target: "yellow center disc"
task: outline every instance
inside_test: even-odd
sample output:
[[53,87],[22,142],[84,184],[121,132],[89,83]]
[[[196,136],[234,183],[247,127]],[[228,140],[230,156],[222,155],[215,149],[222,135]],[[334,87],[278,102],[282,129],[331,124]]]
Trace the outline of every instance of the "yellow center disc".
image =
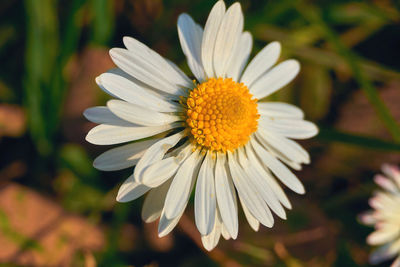
[[187,117],[186,122],[193,137],[193,142],[198,145],[212,151],[233,151],[237,148],[247,143],[251,134],[257,130],[259,116],[257,108],[257,99],[253,98],[248,89],[243,83],[238,83],[229,78],[212,78],[200,84],[190,92],[186,102],[186,113]]

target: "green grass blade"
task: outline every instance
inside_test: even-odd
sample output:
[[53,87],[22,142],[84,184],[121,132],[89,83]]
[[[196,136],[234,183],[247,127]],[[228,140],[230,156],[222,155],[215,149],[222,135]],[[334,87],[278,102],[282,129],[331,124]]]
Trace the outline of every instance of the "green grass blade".
[[328,41],[332,43],[337,51],[346,61],[353,73],[354,78],[366,95],[369,101],[374,108],[377,114],[384,124],[396,142],[400,144],[400,127],[379,95],[372,83],[365,75],[360,66],[358,56],[355,54],[344,45],[337,34],[325,23],[320,14],[320,10],[313,6],[303,4],[305,3],[299,2],[302,4],[296,5],[299,11],[309,22],[317,25]]
[[57,64],[53,74],[51,96],[50,95],[51,102],[49,103],[53,112],[49,115],[50,117],[48,122],[54,131],[57,131],[59,127],[62,109],[64,100],[68,87],[63,76],[63,71],[71,56],[77,52],[79,40],[82,32],[82,21],[84,17],[85,0],[75,0],[72,1],[68,15],[63,23],[65,27],[60,37],[61,39],[59,56],[57,59]]
[[104,45],[109,42],[112,35],[112,31],[114,26],[113,2],[108,0],[91,0],[91,9],[93,13],[92,30],[93,30],[92,35],[92,42],[99,45]]
[[59,127],[63,101],[67,87],[63,75],[63,69],[72,55],[76,52],[80,35],[82,30],[81,25],[83,17],[83,12],[80,12],[85,2],[84,0],[75,0],[71,2],[70,10],[65,20],[60,23],[65,26],[63,33],[59,33],[59,20],[58,16],[57,1],[51,0],[36,1],[34,0],[26,0],[25,4],[27,19],[26,66],[26,71],[24,83],[25,91],[24,100],[29,116],[29,130],[38,150],[41,155],[49,155],[54,152],[54,139]]
[[324,142],[333,143],[341,143],[360,147],[368,149],[374,149],[384,151],[400,152],[400,144],[390,142],[372,137],[365,136],[346,133],[342,132],[332,129],[322,127],[316,139]]
[[51,140],[51,128],[47,120],[48,116],[52,111],[47,103],[50,91],[55,89],[50,86],[57,58],[59,41],[58,36],[58,24],[56,12],[56,2],[51,0],[36,1],[34,0],[25,0],[25,5],[27,17],[27,34],[25,64],[26,67],[25,72],[24,87],[25,89],[24,100],[27,111],[29,115],[28,120],[30,133],[34,141],[39,152],[43,155],[51,153],[53,146]]

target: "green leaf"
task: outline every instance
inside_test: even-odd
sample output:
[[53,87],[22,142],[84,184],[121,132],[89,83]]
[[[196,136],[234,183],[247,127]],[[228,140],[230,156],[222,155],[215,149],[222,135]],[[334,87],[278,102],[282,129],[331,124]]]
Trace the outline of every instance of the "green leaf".
[[387,151],[391,151],[400,152],[400,144],[395,143],[379,139],[372,137],[351,134],[338,131],[333,129],[325,128],[320,128],[320,132],[316,138],[318,140],[326,142],[334,142],[347,144],[362,147],[368,149],[373,149]]

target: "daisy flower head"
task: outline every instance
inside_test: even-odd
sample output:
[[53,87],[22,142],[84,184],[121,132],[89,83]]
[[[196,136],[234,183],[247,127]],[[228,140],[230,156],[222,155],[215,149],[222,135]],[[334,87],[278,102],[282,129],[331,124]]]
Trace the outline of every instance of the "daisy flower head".
[[292,208],[278,180],[298,194],[305,193],[303,185],[287,166],[297,170],[301,170],[301,164],[311,162],[308,153],[292,139],[305,139],[317,135],[318,129],[314,124],[305,120],[302,110],[292,105],[278,102],[258,102],[287,84],[298,74],[300,67],[296,60],[287,60],[275,66],[280,54],[280,44],[274,41],[264,48],[247,65],[252,46],[252,35],[243,30],[243,16],[240,4],[236,3],[227,9],[223,1],[218,1],[211,10],[204,29],[187,14],[181,14],[178,19],[178,31],[180,43],[195,80],[191,80],[173,63],[133,38],[127,37],[123,39],[126,48],[113,48],[110,52],[111,58],[118,67],[99,76],[96,81],[105,92],[116,98],[107,102],[107,106],[87,109],[84,114],[90,121],[101,124],[91,129],[86,138],[90,143],[101,145],[125,144],[107,151],[95,159],[94,166],[100,170],[109,171],[118,170],[135,166],[133,174],[123,183],[118,192],[117,201],[124,202],[133,200],[147,193],[142,210],[142,219],[148,223],[159,219],[159,236],[165,236],[176,226],[186,207],[192,191],[194,190],[195,222],[207,250],[213,249],[217,244],[221,235],[226,239],[238,237],[238,210],[240,205],[251,227],[257,231],[260,224],[272,228],[274,221],[273,212],[280,218],[286,219],[285,208]]
[[370,260],[371,264],[378,264],[389,259],[396,258],[391,267],[400,267],[400,169],[396,166],[384,164],[382,168],[383,175],[381,174],[376,175],[374,179],[376,183],[382,188],[373,194],[375,195],[368,201],[373,210],[366,212],[360,216],[360,220],[363,224],[375,226],[375,231],[367,237],[367,244],[379,246],[370,256]]

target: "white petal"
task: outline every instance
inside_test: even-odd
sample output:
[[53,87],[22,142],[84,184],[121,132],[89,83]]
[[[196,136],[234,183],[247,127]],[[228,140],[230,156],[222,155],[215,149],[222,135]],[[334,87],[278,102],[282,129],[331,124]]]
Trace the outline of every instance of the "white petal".
[[259,121],[259,127],[260,127],[267,131],[272,131],[275,133],[280,134],[286,137],[296,139],[305,139],[310,138],[318,134],[318,130],[317,126],[313,123],[308,121],[303,120],[287,119],[280,119],[270,120],[265,117],[261,117]]
[[221,234],[221,225],[222,227],[221,219],[217,211],[219,210],[215,210],[215,214],[214,219],[215,217],[215,223],[213,223],[213,228],[211,232],[207,235],[202,235],[201,239],[204,247],[205,247],[206,250],[210,251],[215,248],[219,241]]
[[213,7],[210,13],[204,28],[201,50],[202,63],[207,77],[215,77],[215,73],[213,63],[213,59],[215,44],[218,32],[223,18],[225,13],[225,5],[224,1],[218,1]]
[[372,211],[368,211],[359,215],[358,218],[361,223],[367,225],[371,225],[371,226],[377,223],[377,220]]
[[100,79],[102,85],[106,90],[114,96],[118,98],[122,99],[126,101],[155,111],[166,112],[176,112],[179,108],[178,104],[171,101],[166,100],[160,95],[155,94],[154,91],[143,87],[136,83],[132,80],[120,75],[113,73],[104,73],[97,78]]
[[173,179],[172,183],[166,197],[164,208],[165,212],[165,216],[170,219],[175,217],[182,213],[189,199],[190,194],[194,185],[194,177],[197,176],[198,170],[197,166],[201,160],[198,149],[184,161],[182,165]]
[[[101,91],[102,90],[109,95],[115,98],[119,98],[118,97],[106,89],[102,84],[99,76],[98,75],[95,79],[96,84],[100,87]],[[123,72],[123,71],[118,68],[115,68],[111,70],[117,70],[117,73],[118,71]]]
[[382,168],[382,172],[388,177],[392,178],[396,183],[399,188],[400,188],[400,172],[399,168],[393,165],[387,164],[383,164],[381,170]]
[[146,168],[152,164],[162,159],[169,149],[173,147],[178,143],[180,139],[184,137],[184,131],[175,134],[168,137],[162,139],[153,145],[148,149],[140,160],[135,168],[134,173],[135,178],[137,181],[142,183],[143,178],[143,174]]
[[[281,146],[277,146],[280,145],[273,142],[275,141],[272,136],[270,139],[268,135],[267,136],[267,131],[264,130],[260,127],[258,131],[254,134],[262,147],[268,151],[271,155],[275,157],[284,163],[288,166],[295,170],[301,170],[302,168],[301,163],[303,162],[298,158],[296,157],[288,151],[285,150],[286,147]],[[281,137],[282,138],[286,138],[284,137],[283,137],[278,134],[277,136]],[[287,156],[289,155],[290,157]]]
[[400,256],[398,256],[395,260],[390,267],[400,267]]
[[194,205],[195,213],[195,219],[196,225],[201,235],[208,235],[212,230],[214,226],[215,216],[216,202],[215,198],[214,175],[214,161],[212,158],[212,154],[210,151],[204,158],[204,160],[199,171],[196,187],[195,194],[195,201]]
[[269,148],[271,148],[278,153],[282,155],[291,161],[298,163],[303,163],[307,164],[310,163],[310,156],[300,145],[293,141],[281,136],[281,135],[259,129],[255,134],[260,142],[264,144]]
[[380,210],[381,212],[385,210],[385,204],[383,203],[382,198],[378,197],[375,196],[375,197],[370,198],[368,201],[369,205],[373,208],[377,210]]
[[164,78],[172,84],[176,84],[185,87],[191,87],[192,83],[190,79],[180,71],[176,71],[176,69],[168,63],[169,62],[156,52],[148,47],[144,44],[134,38],[125,36],[123,39],[124,44],[129,51],[138,56],[146,60],[156,68],[157,68],[159,72],[162,72]]
[[169,188],[170,184],[170,181],[166,182],[160,186],[149,191],[144,201],[141,215],[143,220],[147,223],[153,222],[153,221],[157,220],[160,216],[163,208],[165,197]]
[[[155,66],[152,61],[152,57],[148,54],[140,54],[139,52],[129,51],[125,49],[119,48],[114,48],[110,50],[110,55],[115,64],[120,68],[135,78],[157,89],[173,95],[178,95],[183,93],[183,91],[179,85],[176,85],[179,81],[177,77],[166,77],[165,70],[160,66]],[[170,80],[173,78],[177,78],[177,80]]]
[[390,250],[390,244],[385,244],[387,245],[382,246],[377,249],[373,251],[369,258],[370,263],[375,265],[378,264],[382,263],[382,262],[392,258],[396,255],[391,251]]
[[222,222],[221,225],[221,234],[225,240],[229,240],[231,237],[226,227]]
[[261,99],[275,92],[293,80],[299,72],[300,68],[298,61],[294,60],[286,60],[275,67],[262,76],[257,80],[249,87],[251,92],[256,99]]
[[399,253],[400,251],[400,240],[398,239],[394,240],[394,241],[390,243],[390,248],[389,250],[394,253]]
[[138,198],[150,190],[150,188],[136,182],[133,175],[131,175],[121,186],[119,189],[116,200],[119,202],[128,202],[134,200]]
[[297,171],[303,170],[302,169],[302,167],[300,163],[294,162],[288,159],[281,154],[282,155],[278,155],[272,152],[271,153],[272,155],[277,158],[291,168]]
[[367,243],[371,245],[379,245],[387,243],[390,241],[391,241],[398,237],[398,230],[392,231],[391,231],[383,229],[381,230],[377,230],[370,234],[367,238]]
[[[175,63],[168,59],[165,59],[172,68],[183,77],[189,81],[190,81],[190,85],[188,82],[187,85],[185,87],[190,89],[193,88],[193,81],[191,80],[190,79]],[[187,90],[185,90],[184,92],[184,96],[186,94]],[[179,100],[179,95],[177,99]],[[172,95],[171,97],[173,97]]]
[[239,148],[237,152],[239,157],[239,161],[248,177],[250,182],[252,183],[254,187],[271,209],[273,211],[282,219],[286,219],[286,215],[285,211],[276,197],[274,193],[271,189],[268,183],[264,178],[262,173],[257,172],[253,165],[251,161],[248,160],[243,148]]
[[242,72],[247,63],[252,47],[252,43],[253,43],[251,34],[248,32],[243,32],[240,38],[238,46],[236,48],[236,52],[232,53],[226,74],[227,77],[230,77],[235,81],[239,82],[240,79],[239,79]]
[[271,187],[273,191],[278,198],[282,205],[288,209],[291,209],[292,207],[292,206],[284,191],[283,190],[271,173],[267,171],[265,177],[265,178]]
[[107,104],[108,108],[117,116],[125,120],[135,124],[146,126],[157,126],[169,124],[182,119],[179,116],[162,113],[152,110],[130,103],[121,100],[117,100],[113,99],[108,101]]
[[239,45],[239,41],[243,30],[243,16],[240,4],[237,2],[230,6],[224,16],[220,26],[218,32],[215,43],[213,59],[215,73],[217,77],[225,77],[228,66],[229,60],[231,56],[235,51],[237,45]]
[[108,150],[101,154],[94,160],[93,165],[95,168],[104,171],[112,171],[119,170],[131,167],[135,165],[143,155],[148,148],[160,139],[152,139],[150,140],[142,141],[124,145],[113,148]]
[[254,138],[251,138],[251,143],[254,150],[259,157],[262,161],[262,163],[272,171],[278,179],[288,187],[295,192],[299,194],[304,194],[305,192],[304,186],[302,184],[296,176],[282,163],[263,148],[261,146]]
[[248,180],[249,179],[236,160],[231,152],[228,152],[228,162],[233,181],[238,192],[240,198],[246,206],[250,211],[252,215],[264,225],[268,227],[272,227],[274,222],[273,217],[268,207],[257,191],[254,187]]
[[175,175],[175,174],[182,163],[191,153],[193,148],[192,145],[187,145],[176,157],[172,156],[156,162],[147,167],[143,173],[141,182],[145,185],[151,187],[156,187],[163,183],[170,178]]
[[217,153],[217,160],[215,170],[215,187],[217,200],[222,220],[227,230],[232,238],[236,239],[238,232],[238,212],[236,200],[236,193],[230,177],[228,176],[225,165],[226,165],[226,158],[225,154],[221,153]]
[[181,46],[184,53],[187,59],[188,65],[195,77],[201,82],[205,80],[205,75],[201,60],[201,46],[203,35],[203,31],[201,27],[193,21],[193,19],[187,14],[181,14],[178,19],[178,32]]
[[138,126],[126,127],[102,124],[95,127],[90,130],[86,137],[87,141],[93,144],[100,145],[110,145],[128,142],[137,140],[152,136],[181,126],[181,123],[173,123],[168,125],[155,126],[151,127],[142,127]]
[[258,232],[260,224],[258,220],[253,216],[245,204],[242,200],[239,194],[239,199],[244,213],[247,220],[250,226],[254,231]]
[[262,165],[259,160],[256,156],[254,151],[250,144],[245,146],[247,156],[248,156],[250,161],[257,172],[260,173],[267,183],[272,190],[275,195],[279,200],[286,208],[291,209],[291,205],[286,195],[279,184],[277,182],[275,178],[269,173],[268,169],[265,169]]
[[287,103],[279,102],[258,102],[258,110],[260,115],[262,116],[266,116],[272,119],[282,118],[295,119],[303,119],[304,115],[303,111],[299,108],[293,105]]
[[108,107],[98,106],[100,107],[92,107],[85,110],[83,114],[85,118],[92,122],[100,124],[105,124],[117,126],[134,126],[133,124],[118,117],[111,112]]
[[[177,216],[171,219],[168,219],[165,215],[165,211],[163,208],[158,226],[158,235],[160,238],[165,236],[171,232],[175,227],[178,223],[183,213],[183,211]],[[186,207],[185,205],[184,209]]]
[[267,72],[277,61],[279,57],[281,51],[281,47],[279,42],[272,42],[266,46],[252,59],[242,75],[240,82],[242,82],[250,88],[254,81],[256,81],[263,74]]
[[[147,93],[155,96],[158,98],[164,99],[168,101],[171,100],[179,100],[179,96],[175,96],[164,92],[157,89],[135,78],[121,69],[117,67],[107,71],[106,73],[109,74],[120,76],[135,84],[141,88],[145,89]],[[168,59],[164,59],[172,66],[172,68],[174,63],[170,62]],[[175,64],[176,70],[177,71],[181,71]],[[100,79],[101,74],[100,76],[96,78],[96,81]],[[109,94],[111,93],[106,91],[108,90],[104,91]],[[120,98],[116,96],[115,96],[115,98]],[[177,103],[172,103],[175,104]]]
[[163,183],[167,180],[171,178],[177,171],[180,165],[177,162],[176,158],[174,157],[168,157],[168,158],[155,162],[145,169],[142,176],[141,182],[145,185],[153,188],[158,186]]
[[393,193],[397,193],[399,190],[395,183],[390,179],[385,177],[385,176],[378,174],[379,175],[375,175],[374,179],[375,183],[382,187],[384,189],[388,191]]

